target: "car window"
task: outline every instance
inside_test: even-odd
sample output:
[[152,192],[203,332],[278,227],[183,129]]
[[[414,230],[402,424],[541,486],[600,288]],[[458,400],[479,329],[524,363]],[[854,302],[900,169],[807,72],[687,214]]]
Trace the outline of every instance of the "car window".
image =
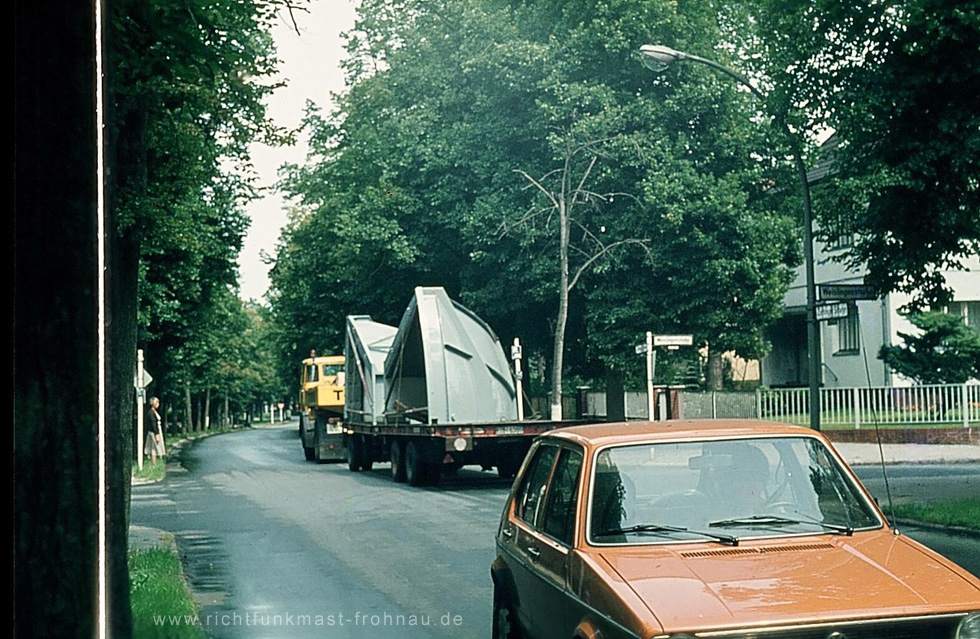
[[590,540],[600,543],[657,543],[695,537],[665,528],[705,531],[742,537],[808,533],[836,528],[859,529],[881,526],[877,517],[859,489],[842,470],[824,444],[810,437],[776,437],[620,446],[603,449],[597,456],[591,493]]
[[583,457],[581,452],[567,448],[562,450],[557,463],[547,498],[542,529],[544,533],[568,545],[572,544],[576,514],[579,480]]
[[516,496],[515,514],[519,518],[532,526],[536,524],[539,508],[544,497],[548,478],[558,451],[556,446],[542,445],[537,450],[525,474],[520,488]]

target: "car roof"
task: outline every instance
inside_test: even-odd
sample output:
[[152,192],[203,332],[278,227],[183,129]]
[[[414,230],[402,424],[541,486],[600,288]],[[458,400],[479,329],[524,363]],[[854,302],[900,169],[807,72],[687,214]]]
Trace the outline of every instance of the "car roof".
[[815,431],[808,428],[783,423],[746,419],[716,419],[712,420],[675,420],[651,422],[641,421],[597,424],[567,427],[548,432],[545,437],[571,440],[587,446],[595,447],[613,444],[701,439],[815,435]]

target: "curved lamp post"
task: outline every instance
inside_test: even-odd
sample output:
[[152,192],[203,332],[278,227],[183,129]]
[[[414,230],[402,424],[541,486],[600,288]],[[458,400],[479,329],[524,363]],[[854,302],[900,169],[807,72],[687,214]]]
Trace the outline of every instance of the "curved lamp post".
[[[796,137],[782,118],[776,117],[785,131],[790,142],[794,160],[801,183],[804,211],[804,248],[806,283],[806,315],[808,346],[808,374],[810,427],[815,430],[820,430],[820,401],[819,394],[820,382],[819,378],[820,364],[820,341],[815,309],[816,303],[813,246],[812,215],[810,194],[806,171]],[[712,60],[658,45],[642,45],[639,51],[645,66],[656,73],[664,72],[673,62],[689,60],[707,65],[729,76],[764,101],[766,96],[750,83],[746,77]]]

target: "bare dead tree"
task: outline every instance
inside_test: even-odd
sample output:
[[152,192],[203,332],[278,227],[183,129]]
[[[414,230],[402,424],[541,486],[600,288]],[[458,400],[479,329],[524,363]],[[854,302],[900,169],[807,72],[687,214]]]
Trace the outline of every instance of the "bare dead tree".
[[[633,195],[626,193],[599,193],[585,188],[601,155],[600,145],[610,139],[597,140],[576,144],[569,138],[562,154],[562,165],[537,179],[524,170],[516,170],[528,183],[525,189],[534,189],[544,196],[544,204],[531,207],[523,216],[513,222],[500,224],[499,236],[507,235],[518,229],[539,226],[551,227],[557,217],[557,236],[559,267],[559,302],[554,334],[551,380],[551,420],[562,420],[561,406],[565,336],[568,317],[570,294],[585,274],[610,253],[628,246],[637,246],[649,255],[649,239],[629,238],[607,242],[602,237],[603,228],[598,234],[582,221],[579,213],[613,201],[617,197],[626,197],[639,201]],[[582,153],[589,158],[582,168],[575,162]],[[573,230],[578,231],[575,235],[578,239],[573,242]]]

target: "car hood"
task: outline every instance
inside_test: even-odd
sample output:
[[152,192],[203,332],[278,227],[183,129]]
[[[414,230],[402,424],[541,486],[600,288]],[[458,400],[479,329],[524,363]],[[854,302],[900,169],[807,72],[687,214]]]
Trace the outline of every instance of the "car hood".
[[770,624],[788,624],[858,618],[900,616],[980,609],[980,582],[945,559],[907,538],[883,530],[846,537],[809,537],[790,540],[745,542],[736,548],[705,545],[622,547],[601,552],[602,557],[645,603],[666,632]]

